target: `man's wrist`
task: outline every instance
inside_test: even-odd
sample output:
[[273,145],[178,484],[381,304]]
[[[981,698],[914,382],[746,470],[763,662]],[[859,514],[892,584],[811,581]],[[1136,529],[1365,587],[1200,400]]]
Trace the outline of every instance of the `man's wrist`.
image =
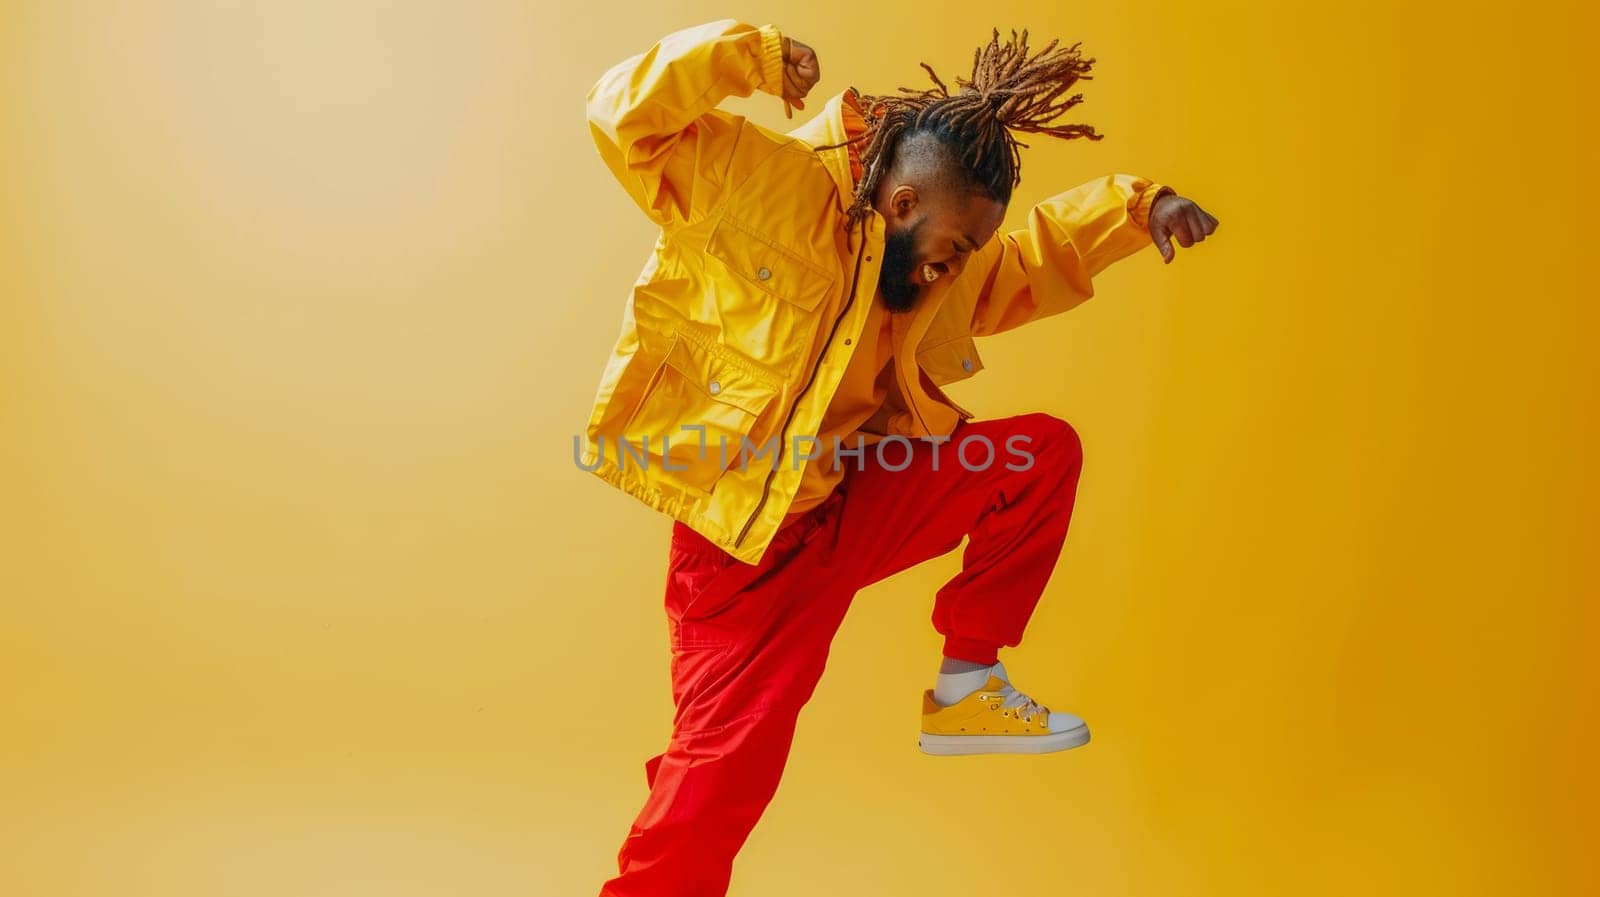
[[1177,194],[1175,188],[1169,185],[1151,183],[1138,197],[1130,210],[1130,216],[1137,227],[1148,229],[1150,219],[1157,203],[1164,196]]
[[762,81],[761,88],[772,95],[782,97],[784,90],[784,73],[789,41],[773,24],[760,25],[761,43],[760,77]]

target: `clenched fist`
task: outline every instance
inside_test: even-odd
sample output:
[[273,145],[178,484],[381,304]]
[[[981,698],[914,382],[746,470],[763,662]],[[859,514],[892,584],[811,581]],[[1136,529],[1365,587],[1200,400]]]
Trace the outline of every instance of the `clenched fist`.
[[782,40],[782,53],[784,61],[784,70],[782,98],[785,102],[786,114],[792,116],[788,106],[792,103],[795,108],[805,109],[802,100],[820,80],[820,66],[815,52],[807,45],[784,36]]
[[1159,197],[1152,208],[1149,218],[1149,232],[1165,263],[1169,263],[1175,258],[1175,252],[1171,244],[1171,238],[1176,237],[1180,246],[1187,248],[1203,240],[1217,229],[1219,221],[1190,200],[1172,192]]

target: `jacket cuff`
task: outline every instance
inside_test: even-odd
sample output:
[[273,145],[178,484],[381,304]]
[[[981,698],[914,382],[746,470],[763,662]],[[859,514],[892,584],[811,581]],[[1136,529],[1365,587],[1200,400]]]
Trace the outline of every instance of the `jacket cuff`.
[[781,32],[775,25],[767,24],[758,27],[761,40],[760,53],[760,75],[762,82],[759,87],[766,92],[781,97],[783,92],[783,78],[785,61],[783,57]]
[[1149,217],[1154,204],[1159,197],[1177,191],[1173,187],[1152,182],[1138,194],[1128,208],[1129,215],[1134,224],[1143,229],[1149,229]]

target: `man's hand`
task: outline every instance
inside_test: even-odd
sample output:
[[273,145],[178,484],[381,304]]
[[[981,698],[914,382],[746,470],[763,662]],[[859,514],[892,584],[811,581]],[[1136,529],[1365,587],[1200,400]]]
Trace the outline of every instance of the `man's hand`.
[[1187,248],[1203,240],[1217,229],[1219,221],[1190,200],[1172,192],[1159,197],[1153,205],[1149,219],[1149,232],[1165,263],[1169,263],[1176,257],[1170,239],[1175,236],[1180,246]]
[[820,80],[820,66],[815,52],[809,46],[785,36],[782,40],[782,52],[784,60],[784,81],[782,97],[785,102],[786,116],[792,117],[789,104],[801,110],[805,108],[802,100]]

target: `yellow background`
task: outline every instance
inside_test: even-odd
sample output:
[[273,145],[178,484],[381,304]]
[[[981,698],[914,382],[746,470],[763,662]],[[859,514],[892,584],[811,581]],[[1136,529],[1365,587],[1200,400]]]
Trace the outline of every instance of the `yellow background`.
[[[1114,267],[1080,310],[982,343],[988,369],[955,394],[985,417],[1047,409],[1077,424],[1089,454],[1072,538],[1023,646],[1006,655],[1021,686],[1093,725],[1091,747],[1047,758],[926,758],[916,751],[917,707],[938,663],[930,596],[959,563],[954,553],[861,593],[801,727],[786,783],[735,869],[734,895],[1596,894],[1597,700],[1596,323],[1592,267],[1594,30],[1571,3],[1013,3],[658,4],[84,2],[7,4],[0,18],[0,520],[0,894],[31,896],[594,894],[644,793],[642,762],[664,744],[670,713],[661,595],[669,522],[575,468],[570,449],[653,234],[595,157],[582,116],[583,93],[605,68],[677,28],[725,16],[775,24],[819,51],[826,94],[926,85],[919,60],[953,79],[994,25],[1079,41],[1098,62],[1080,113],[1109,136],[1098,144],[1032,139],[1008,227],[1038,198],[1112,170],[1171,182],[1222,220],[1216,238],[1164,268],[1153,248]],[[761,95],[728,107],[785,128],[780,104]]]

